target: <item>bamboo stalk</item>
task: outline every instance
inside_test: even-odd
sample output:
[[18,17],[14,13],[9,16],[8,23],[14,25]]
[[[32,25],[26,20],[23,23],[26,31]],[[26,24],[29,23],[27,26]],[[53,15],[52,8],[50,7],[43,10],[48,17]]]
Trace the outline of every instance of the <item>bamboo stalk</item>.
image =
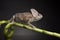
[[[7,20],[4,20],[0,21],[0,23],[1,25],[5,23],[7,23],[7,24],[4,29],[4,34],[8,37],[12,37],[14,30],[11,30],[9,34],[8,33],[8,29],[14,25],[24,28],[35,31],[41,33],[46,34],[52,36],[54,36],[60,38],[60,33],[52,32],[45,30],[41,29],[34,27],[36,28],[32,28],[31,26],[19,23],[15,22],[11,23]],[[12,27],[12,29],[13,29],[13,28]],[[8,35],[7,36],[7,34],[8,34]]]

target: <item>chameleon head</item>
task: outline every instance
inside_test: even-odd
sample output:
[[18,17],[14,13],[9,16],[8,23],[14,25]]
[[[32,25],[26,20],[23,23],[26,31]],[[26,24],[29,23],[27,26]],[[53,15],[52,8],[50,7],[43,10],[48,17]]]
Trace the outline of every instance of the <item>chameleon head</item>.
[[33,16],[35,19],[35,21],[37,21],[43,18],[43,15],[38,12],[37,10],[33,9],[31,9],[31,12]]

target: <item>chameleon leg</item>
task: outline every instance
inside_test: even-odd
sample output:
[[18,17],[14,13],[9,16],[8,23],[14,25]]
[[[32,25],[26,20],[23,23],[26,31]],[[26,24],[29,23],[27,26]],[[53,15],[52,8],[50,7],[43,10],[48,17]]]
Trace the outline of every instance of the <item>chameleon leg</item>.
[[8,21],[10,22],[14,22],[15,16],[14,14],[13,17]]
[[29,22],[28,21],[28,25],[32,26],[33,28],[37,28]]

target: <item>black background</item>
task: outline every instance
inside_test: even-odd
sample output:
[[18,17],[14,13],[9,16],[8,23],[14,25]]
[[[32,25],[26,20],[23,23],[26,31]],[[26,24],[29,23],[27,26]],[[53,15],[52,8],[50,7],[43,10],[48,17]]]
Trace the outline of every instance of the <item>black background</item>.
[[[48,0],[49,1],[45,0],[39,0],[41,1],[37,0],[0,0],[0,20],[6,20],[10,19],[13,15],[14,14],[18,12],[22,12],[29,11],[30,13],[30,9],[33,8],[34,8],[43,14],[43,16],[44,16],[42,20],[32,23],[35,25],[39,28],[43,29],[54,32],[60,33],[60,23],[59,25],[60,21],[59,6],[59,2],[58,1],[54,1]],[[39,33],[29,30],[21,28],[19,28],[15,27],[15,32],[13,36],[12,40],[59,40],[59,38],[52,36],[47,35]],[[0,32],[0,40],[4,40],[3,31],[4,26],[3,25],[0,29],[1,29]]]

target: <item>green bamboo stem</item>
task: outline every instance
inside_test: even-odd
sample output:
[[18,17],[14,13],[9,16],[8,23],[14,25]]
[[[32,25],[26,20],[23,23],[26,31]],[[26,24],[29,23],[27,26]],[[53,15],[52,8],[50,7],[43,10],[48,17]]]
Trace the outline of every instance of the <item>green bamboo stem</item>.
[[8,23],[8,21],[6,20],[2,20],[1,22],[0,20],[0,25],[5,24],[3,23]]
[[[5,40],[11,40],[12,36],[14,32],[13,26],[12,28],[13,23],[9,23],[5,26],[4,30]],[[9,29],[11,26],[11,31],[9,33]]]
[[[6,30],[4,31],[7,35],[8,29],[12,26],[10,25],[14,25],[24,28],[35,31],[41,33],[53,36],[60,38],[60,33],[52,32],[45,30],[37,28],[33,28],[28,25],[23,24],[15,22],[13,23],[8,22],[7,20],[2,20],[4,21],[0,21],[0,24],[7,23],[8,23],[5,27]],[[12,36],[11,34],[10,36]],[[12,30],[11,29],[11,31],[12,31]]]
[[35,28],[30,27],[30,26],[19,23],[17,23],[15,22],[14,24],[20,27],[23,27],[30,30],[34,30],[34,31],[38,32],[49,35],[54,36],[60,38],[60,34],[55,32],[51,32],[46,30],[40,29],[35,27]]

